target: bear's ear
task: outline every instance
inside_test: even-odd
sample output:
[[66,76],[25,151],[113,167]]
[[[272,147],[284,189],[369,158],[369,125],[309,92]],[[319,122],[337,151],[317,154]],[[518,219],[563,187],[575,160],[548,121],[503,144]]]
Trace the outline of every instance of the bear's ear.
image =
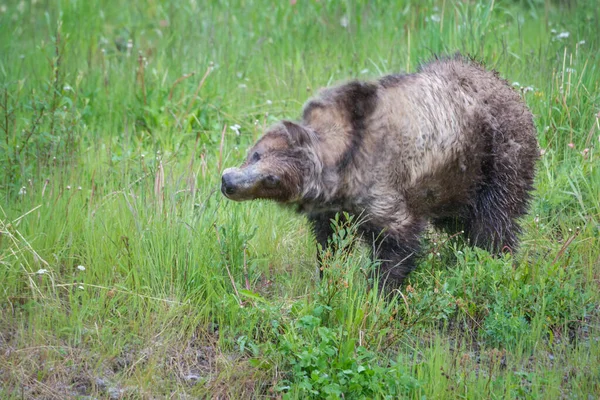
[[303,127],[293,122],[284,120],[282,123],[290,137],[292,144],[303,147],[308,145],[312,142],[310,132]]

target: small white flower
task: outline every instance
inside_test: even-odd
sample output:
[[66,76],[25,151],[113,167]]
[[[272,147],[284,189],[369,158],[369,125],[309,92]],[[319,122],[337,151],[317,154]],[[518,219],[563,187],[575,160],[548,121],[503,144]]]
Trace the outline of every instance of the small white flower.
[[531,86],[526,86],[528,87],[523,87],[522,89],[523,93],[526,93],[531,91],[532,93],[535,89]]
[[22,188],[21,186],[21,188],[18,194],[20,195],[18,196],[23,196],[27,193],[26,188],[24,185]]
[[73,88],[69,85],[65,85],[63,88],[64,91],[71,91],[72,89]]
[[576,73],[576,69],[572,68],[566,68],[565,71],[569,73]]
[[566,32],[566,31],[558,34],[552,39],[555,40],[560,40],[568,38],[570,36],[570,32]]
[[5,5],[1,5],[0,8],[0,13],[6,13],[7,10],[7,6]]
[[270,100],[266,100],[266,104],[268,105],[272,105],[272,101]]
[[340,18],[340,24],[343,28],[347,28],[349,24],[349,18],[346,16],[342,16],[344,17]]
[[230,127],[230,129],[231,129],[236,132],[236,135],[240,136],[240,130],[241,126],[237,124],[235,124]]
[[359,72],[362,74],[366,74],[370,71],[368,69],[364,69]]
[[81,285],[79,285],[78,288],[80,290],[84,290],[84,287]]
[[239,83],[238,88],[242,89],[246,89],[247,87],[247,85],[242,83],[243,84],[240,84]]
[[513,82],[512,86],[519,87],[520,87],[520,83],[518,82]]
[[41,275],[45,274],[49,271],[46,269],[39,269],[36,273],[36,274]]
[[71,186],[69,185],[67,185],[66,188],[67,190],[71,190]]
[[81,271],[85,271],[86,268],[82,265],[79,265],[78,264],[77,269]]
[[577,44],[579,45],[583,45],[587,42],[584,40],[579,41]]

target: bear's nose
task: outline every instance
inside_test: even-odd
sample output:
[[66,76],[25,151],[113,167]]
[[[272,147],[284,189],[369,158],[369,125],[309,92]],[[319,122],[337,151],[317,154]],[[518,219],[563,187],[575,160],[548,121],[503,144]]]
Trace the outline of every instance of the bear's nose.
[[231,174],[223,174],[222,178],[222,182],[221,189],[222,193],[228,195],[232,195],[235,191],[235,187],[233,184],[232,178]]

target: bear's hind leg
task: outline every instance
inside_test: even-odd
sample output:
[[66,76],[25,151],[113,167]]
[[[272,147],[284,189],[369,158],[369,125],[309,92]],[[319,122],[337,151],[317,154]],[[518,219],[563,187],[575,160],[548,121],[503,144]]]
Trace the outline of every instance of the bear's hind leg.
[[518,245],[518,236],[520,229],[517,219],[523,212],[517,211],[526,208],[526,200],[521,200],[509,197],[498,188],[491,186],[479,191],[476,201],[470,211],[470,217],[465,226],[465,234],[472,245],[485,249],[495,254],[500,254],[507,251],[513,251],[517,249]]

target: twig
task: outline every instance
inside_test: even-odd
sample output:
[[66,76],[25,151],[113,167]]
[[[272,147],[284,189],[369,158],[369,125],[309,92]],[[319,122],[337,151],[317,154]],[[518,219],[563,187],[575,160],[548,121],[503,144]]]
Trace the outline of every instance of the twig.
[[92,288],[103,289],[107,290],[111,292],[116,292],[135,296],[151,300],[155,300],[165,302],[170,304],[183,305],[189,303],[183,303],[178,301],[165,299],[131,292],[129,291],[106,287],[104,286],[78,282],[73,283],[59,284],[53,285],[57,287],[67,288],[75,286],[92,287]]
[[221,254],[224,260],[224,264],[229,277],[240,307],[243,307],[243,303],[241,301],[240,296],[238,291],[233,277],[230,270],[223,251],[223,248],[219,233],[218,228],[215,223],[215,225],[213,225],[215,229],[217,241],[221,250]]
[[185,113],[186,115],[189,114],[193,106],[200,91],[203,86],[206,79],[212,70],[212,66],[209,66],[206,71],[199,84]]
[[568,247],[579,234],[580,232],[579,228],[577,228],[574,234],[568,238],[559,251],[553,261],[552,264],[556,263],[558,260],[564,253]]
[[145,84],[145,68],[144,61],[145,63],[145,58],[141,52],[141,50],[138,55],[138,78],[140,82],[141,86],[144,103],[145,107],[147,104],[147,100]]
[[189,78],[195,75],[195,72],[190,72],[192,73],[185,74],[177,79],[173,84],[170,90],[168,98],[170,100],[172,99],[173,93],[176,86],[184,80]]
[[28,142],[35,132],[37,127],[38,127],[40,121],[44,114],[44,108],[42,107],[39,112],[39,114],[35,121],[32,123],[32,127],[23,141],[20,148],[18,150],[16,155],[20,155],[22,150],[25,148]]
[[224,142],[225,132],[226,132],[227,124],[224,124],[221,136],[221,139],[219,151],[219,156],[218,169],[219,173],[221,171],[222,163],[222,158]]
[[244,245],[243,250],[243,269],[244,273],[245,283],[246,290],[251,291],[250,285],[249,282],[247,266],[247,260],[246,253],[247,247],[248,246]]

